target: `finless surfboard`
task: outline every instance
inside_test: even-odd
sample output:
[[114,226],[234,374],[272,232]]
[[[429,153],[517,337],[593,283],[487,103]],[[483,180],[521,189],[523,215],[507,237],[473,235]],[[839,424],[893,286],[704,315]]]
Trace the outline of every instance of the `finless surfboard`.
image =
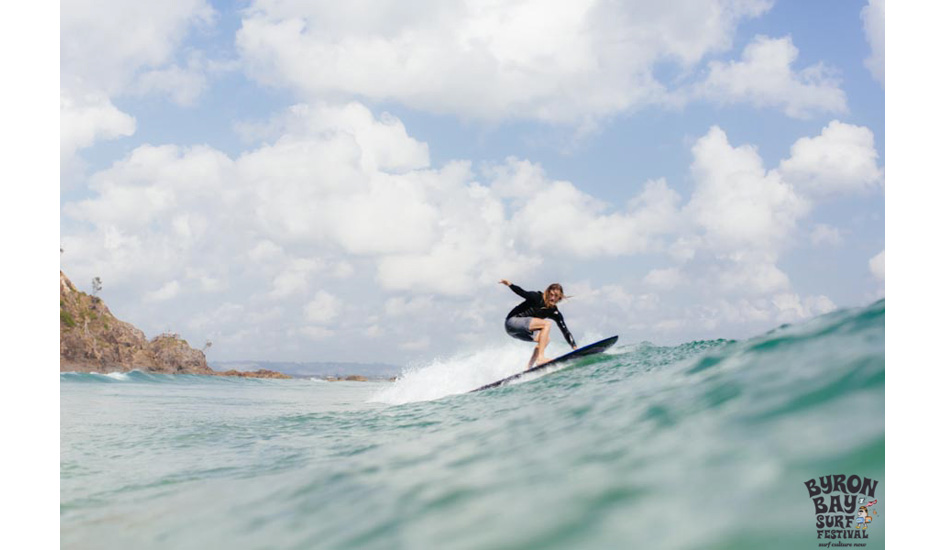
[[522,377],[528,374],[533,373],[541,372],[553,366],[562,365],[567,362],[591,355],[602,353],[617,342],[619,336],[613,336],[574,350],[539,366],[534,367],[503,379],[483,386],[471,391],[474,392],[493,388],[505,385]]

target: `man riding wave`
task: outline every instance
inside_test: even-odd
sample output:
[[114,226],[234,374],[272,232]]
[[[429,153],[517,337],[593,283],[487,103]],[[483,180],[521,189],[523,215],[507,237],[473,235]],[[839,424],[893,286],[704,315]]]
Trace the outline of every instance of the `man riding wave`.
[[547,363],[551,360],[543,355],[549,340],[550,327],[552,319],[557,324],[567,342],[573,349],[577,349],[574,339],[567,327],[562,315],[556,305],[565,298],[562,286],[557,283],[550,284],[544,292],[536,291],[527,291],[503,278],[499,283],[505,285],[525,300],[508,313],[505,323],[506,332],[514,338],[537,343],[531,358],[528,364],[527,369]]

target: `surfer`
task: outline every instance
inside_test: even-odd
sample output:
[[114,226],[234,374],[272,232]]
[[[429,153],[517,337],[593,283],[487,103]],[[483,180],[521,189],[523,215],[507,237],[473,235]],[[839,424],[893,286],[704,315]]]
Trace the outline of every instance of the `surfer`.
[[539,291],[527,291],[503,278],[499,283],[505,285],[525,300],[509,312],[506,318],[505,324],[506,332],[511,336],[517,339],[537,343],[530,360],[527,369],[531,369],[535,364],[539,366],[551,361],[543,355],[549,339],[551,320],[557,323],[565,339],[573,349],[577,349],[575,342],[556,304],[564,299],[564,292],[560,284],[556,283],[550,284],[543,293]]

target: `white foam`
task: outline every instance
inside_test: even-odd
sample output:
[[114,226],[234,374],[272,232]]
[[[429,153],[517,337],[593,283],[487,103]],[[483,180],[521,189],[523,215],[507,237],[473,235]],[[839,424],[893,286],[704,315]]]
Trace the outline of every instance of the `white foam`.
[[124,381],[130,380],[129,379],[128,373],[118,372],[101,373],[97,372],[81,373],[78,372],[74,373],[65,373],[68,374],[87,374],[95,376],[100,376],[110,378],[115,380]]
[[[397,404],[438,399],[450,395],[464,393],[524,370],[533,350],[532,345],[513,342],[509,344],[478,351],[460,354],[451,357],[435,359],[427,364],[409,368],[400,375],[395,382],[373,395],[369,401],[391,404]],[[553,344],[548,347],[546,356],[555,357],[570,350],[565,346],[561,347]]]

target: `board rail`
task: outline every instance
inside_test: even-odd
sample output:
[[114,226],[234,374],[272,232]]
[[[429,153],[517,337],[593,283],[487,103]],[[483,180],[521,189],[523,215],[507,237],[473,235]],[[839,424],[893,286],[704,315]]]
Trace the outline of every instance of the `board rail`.
[[615,335],[572,351],[543,364],[480,387],[470,391],[470,393],[486,390],[505,385],[529,374],[539,372],[554,366],[563,364],[588,356],[604,352],[615,344],[618,340],[619,336]]

